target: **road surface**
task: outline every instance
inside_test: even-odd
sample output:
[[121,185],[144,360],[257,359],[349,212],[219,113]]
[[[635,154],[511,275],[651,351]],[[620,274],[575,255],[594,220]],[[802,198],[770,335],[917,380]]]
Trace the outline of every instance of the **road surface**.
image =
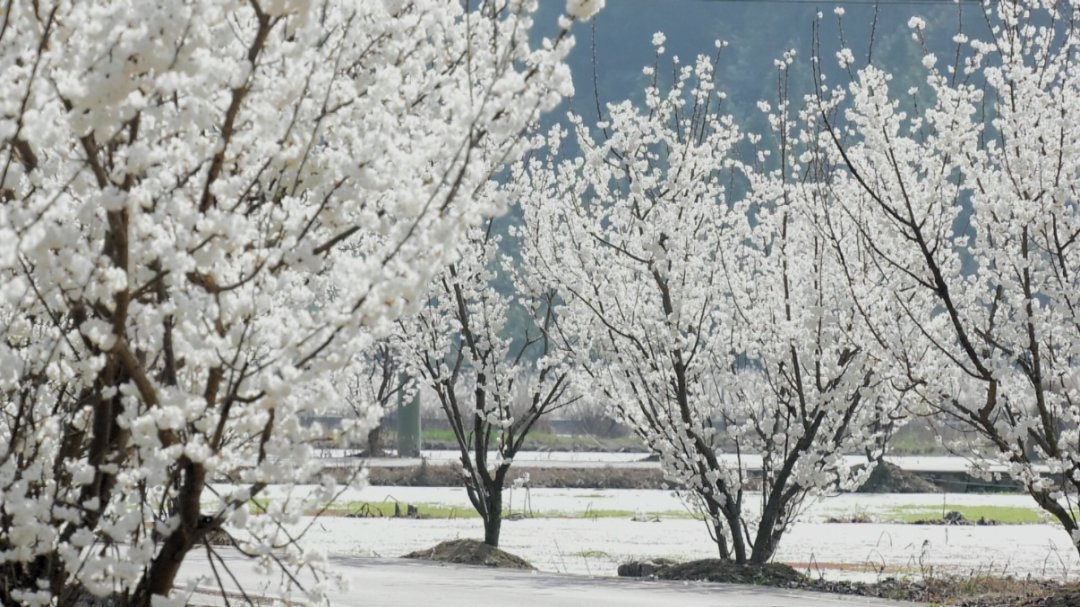
[[[659,605],[676,605],[682,607],[913,607],[918,604],[828,594],[738,585],[647,581],[615,578],[602,578],[436,564],[419,561],[354,557],[331,557],[332,568],[347,580],[350,590],[330,592],[331,605],[343,607],[391,607],[414,606],[443,607],[474,607],[492,605],[519,607],[561,607],[576,605],[594,607],[655,607]],[[203,590],[194,595],[189,604],[215,607],[226,603],[212,592],[212,572],[205,553],[193,552],[186,559],[180,578],[205,577],[198,586]],[[223,557],[229,568],[248,590],[258,593],[263,578],[240,555],[224,553]],[[227,590],[236,588],[227,580]]]

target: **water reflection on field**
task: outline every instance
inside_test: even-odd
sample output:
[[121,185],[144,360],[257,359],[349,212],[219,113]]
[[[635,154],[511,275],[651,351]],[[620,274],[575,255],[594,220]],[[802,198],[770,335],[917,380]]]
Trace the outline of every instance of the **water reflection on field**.
[[[835,578],[873,579],[879,575],[1002,573],[1072,580],[1080,575],[1080,562],[1067,534],[1055,525],[941,526],[876,522],[896,519],[900,514],[926,512],[929,517],[947,507],[970,508],[974,511],[1038,513],[1031,498],[1025,495],[849,494],[822,498],[805,509],[782,543],[777,559],[814,574]],[[532,515],[503,524],[502,547],[526,558],[542,570],[612,576],[619,562],[634,558],[665,556],[685,560],[716,555],[703,522],[693,519],[683,501],[671,492],[641,490],[545,489],[519,490],[505,496],[512,510]],[[434,519],[350,518],[328,517],[315,523],[305,541],[332,554],[395,556],[451,538],[483,536],[479,519],[472,518]],[[368,487],[343,493],[340,503],[377,502],[446,505],[468,511],[468,500],[462,488]],[[873,521],[868,523],[831,523],[825,521],[854,518]],[[652,522],[636,522],[631,513],[646,515],[635,517]]]

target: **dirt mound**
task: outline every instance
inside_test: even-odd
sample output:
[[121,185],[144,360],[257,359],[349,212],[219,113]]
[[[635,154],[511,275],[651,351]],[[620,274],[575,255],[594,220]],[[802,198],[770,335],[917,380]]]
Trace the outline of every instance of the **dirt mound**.
[[664,567],[678,565],[677,561],[665,558],[658,558],[642,561],[632,561],[620,564],[617,570],[618,577],[650,577],[655,575],[660,568]]
[[513,569],[535,569],[529,562],[517,556],[490,546],[478,540],[468,539],[459,539],[440,543],[433,548],[416,551],[403,556],[403,558],[422,559],[443,562]]
[[650,577],[659,579],[749,584],[906,601],[918,603],[962,607],[1080,607],[1080,584],[1062,585],[1054,581],[1025,578],[982,576],[947,576],[928,579],[886,578],[870,583],[809,577],[784,564],[772,563],[762,566],[740,565],[716,559],[708,559],[678,564],[664,558],[623,563],[617,572],[624,577]]
[[963,607],[1077,607],[1080,594],[1068,594],[1068,588],[1051,581],[987,576],[945,576],[947,577],[919,580],[888,578],[872,583],[810,579],[803,588],[817,591],[907,601],[917,603]]
[[1080,605],[1080,584],[1072,584],[1063,587],[1053,592],[1048,596],[1030,599],[1018,604],[1017,607],[1075,607]]
[[867,479],[857,491],[859,493],[936,493],[941,489],[931,482],[926,480],[911,472],[904,470],[898,466],[887,462],[881,462],[875,466]]
[[718,559],[705,559],[663,566],[655,571],[656,578],[669,580],[704,581],[725,583],[763,585],[779,587],[797,586],[806,580],[804,576],[787,565],[778,563],[769,563],[762,565],[742,565]]

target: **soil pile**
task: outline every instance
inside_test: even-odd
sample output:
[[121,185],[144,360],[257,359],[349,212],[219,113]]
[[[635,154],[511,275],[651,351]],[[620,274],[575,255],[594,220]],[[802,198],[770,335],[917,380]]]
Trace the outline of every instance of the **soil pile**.
[[956,607],[1080,607],[1080,584],[1062,586],[1054,581],[985,576],[955,577],[949,576],[922,580],[887,578],[872,583],[830,580],[809,577],[784,564],[770,563],[763,566],[741,565],[716,559],[709,559],[674,564],[665,559],[624,563],[618,568],[619,575],[625,577],[645,577],[661,579],[761,585],[773,587],[798,589]]
[[703,559],[660,568],[656,574],[659,579],[671,580],[704,581],[724,583],[764,585],[778,587],[798,586],[805,580],[804,576],[787,565],[779,563],[769,563],[762,565],[741,565],[718,559]]
[[421,559],[451,563],[513,569],[522,569],[531,570],[535,569],[529,562],[517,556],[490,546],[478,540],[468,539],[460,539],[443,542],[430,549],[425,549],[406,554],[403,558]]
[[623,563],[618,566],[617,573],[619,577],[651,577],[655,575],[660,568],[679,564],[675,560],[664,558],[658,558],[644,561],[634,561]]
[[925,580],[902,580],[887,578],[874,583],[864,583],[815,579],[805,588],[820,591],[958,607],[1077,607],[1080,594],[1067,595],[1067,587],[1062,587],[1053,581],[984,576],[950,576]]
[[1020,604],[1019,607],[1075,607],[1080,605],[1080,584],[1071,584],[1058,589],[1047,596],[1028,600]]
[[762,565],[742,565],[718,559],[704,559],[681,563],[674,563],[665,559],[656,559],[651,561],[625,563],[618,568],[619,576],[630,577],[653,577],[664,580],[703,581],[722,583],[763,585],[778,587],[797,587],[805,583],[806,578],[788,565],[777,563],[769,563]]
[[857,491],[859,493],[936,493],[941,491],[935,484],[920,477],[914,473],[907,471],[891,463],[882,461],[877,464],[867,479]]

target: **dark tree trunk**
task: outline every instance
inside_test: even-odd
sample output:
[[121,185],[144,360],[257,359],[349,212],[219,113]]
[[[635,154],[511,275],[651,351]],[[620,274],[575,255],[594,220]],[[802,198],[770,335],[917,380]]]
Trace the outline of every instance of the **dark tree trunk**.
[[772,557],[781,533],[778,533],[776,527],[782,517],[785,504],[782,498],[772,499],[767,503],[759,524],[759,528],[755,538],[750,560],[753,564],[764,564]]
[[205,468],[184,457],[178,463],[183,470],[183,480],[182,489],[178,497],[178,506],[179,526],[163,542],[158,554],[153,560],[134,591],[129,606],[134,607],[150,607],[154,595],[166,596],[172,588],[185,556],[200,538],[203,531],[200,527],[200,501],[206,478]]
[[746,539],[740,527],[740,522],[738,516],[733,515],[726,518],[731,531],[733,556],[736,563],[743,564],[747,563],[747,554]]
[[718,547],[720,559],[725,561],[730,560],[731,556],[729,550],[726,537],[724,531],[724,524],[714,521],[713,525],[716,543]]
[[497,477],[487,488],[488,494],[486,499],[487,505],[487,516],[484,521],[485,535],[485,543],[490,546],[498,548],[500,536],[502,519],[502,482],[496,482],[501,475],[497,475]]
[[[712,521],[713,538],[718,548],[720,559],[726,561],[731,560],[731,554],[724,522],[721,520],[725,518],[719,505],[716,501],[711,499],[705,501]],[[732,534],[738,533],[738,529],[732,529]]]
[[382,457],[385,453],[383,448],[382,433],[382,425],[381,424],[377,426],[370,431],[367,436],[367,455],[370,457]]
[[484,522],[485,532],[485,544],[494,547],[498,547],[500,538],[502,517],[501,512],[497,514],[493,514]]
[[753,550],[749,562],[753,564],[760,565],[767,563],[772,557],[776,550],[780,534],[776,533],[770,533],[766,534],[759,534],[755,541]]

